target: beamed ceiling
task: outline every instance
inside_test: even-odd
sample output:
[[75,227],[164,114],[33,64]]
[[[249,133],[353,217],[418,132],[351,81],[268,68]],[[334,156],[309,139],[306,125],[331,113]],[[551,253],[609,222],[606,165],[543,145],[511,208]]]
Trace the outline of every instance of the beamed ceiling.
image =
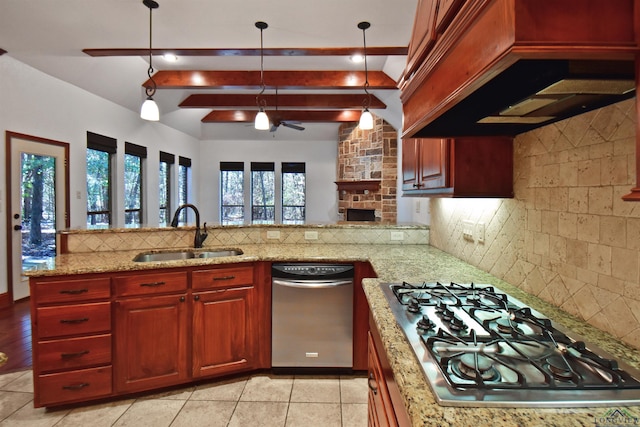
[[[276,120],[298,121],[310,129],[316,124],[357,121],[366,97],[363,88],[365,80],[364,64],[350,61],[351,54],[363,52],[362,32],[356,25],[361,21],[371,21],[367,36],[368,78],[372,111],[399,126],[402,114],[396,82],[403,71],[417,0],[324,0],[320,2],[302,2],[298,0],[242,0],[157,0],[160,6],[152,11],[153,77],[158,87],[154,97],[160,108],[162,123],[202,139],[221,132],[222,127],[239,122],[252,122],[257,111],[256,96],[260,91],[260,33],[254,22],[265,21],[270,25],[263,32],[266,112]],[[149,11],[140,0],[66,0],[62,2],[35,2],[20,0],[3,0],[0,16],[0,58],[12,57],[45,73],[137,112],[144,98],[149,58]],[[168,62],[161,56],[170,52],[178,56],[178,62]],[[247,133],[250,126],[243,125],[235,130]]]

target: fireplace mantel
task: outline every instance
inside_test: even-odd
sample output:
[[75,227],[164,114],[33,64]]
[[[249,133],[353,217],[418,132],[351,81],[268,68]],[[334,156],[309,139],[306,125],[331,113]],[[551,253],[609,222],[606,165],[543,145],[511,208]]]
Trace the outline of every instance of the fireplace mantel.
[[339,191],[361,191],[365,190],[374,191],[379,191],[381,182],[380,180],[351,180],[349,181],[336,181],[337,189]]

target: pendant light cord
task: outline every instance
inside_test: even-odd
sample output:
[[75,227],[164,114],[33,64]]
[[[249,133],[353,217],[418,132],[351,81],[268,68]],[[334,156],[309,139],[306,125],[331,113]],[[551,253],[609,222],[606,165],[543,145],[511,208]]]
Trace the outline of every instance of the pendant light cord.
[[150,86],[145,87],[146,96],[151,97],[155,94],[157,87],[156,83],[152,76],[154,70],[152,64],[152,11],[154,7],[152,3],[149,4],[145,3],[149,8],[150,13],[149,20],[149,61],[148,76],[151,82]]
[[365,77],[364,90],[367,96],[367,97],[363,102],[363,108],[368,109],[371,103],[371,95],[368,90],[369,86],[368,77],[367,49],[366,42],[366,31],[370,26],[370,22],[363,21],[358,24],[358,28],[362,29],[363,35],[364,59],[365,73]]
[[256,102],[257,106],[262,108],[266,107],[266,100],[262,99],[261,95],[265,92],[266,88],[264,81],[264,59],[263,36],[263,30],[269,26],[265,22],[259,21],[255,23],[256,27],[260,29],[260,58],[261,56],[260,65],[260,75],[261,89],[260,93],[256,97]]

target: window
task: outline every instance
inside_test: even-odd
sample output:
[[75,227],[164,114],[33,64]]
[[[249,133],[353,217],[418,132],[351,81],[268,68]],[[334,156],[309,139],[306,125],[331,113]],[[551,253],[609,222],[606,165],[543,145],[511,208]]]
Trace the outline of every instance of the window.
[[223,225],[244,224],[244,162],[220,162],[220,183],[221,187],[220,192],[221,222]]
[[[185,157],[179,156],[178,186],[178,204],[181,205],[188,203],[189,199],[189,183],[191,167],[191,159]],[[184,224],[187,223],[187,209],[183,209],[180,214],[180,220],[179,222]]]
[[160,151],[159,158],[159,225],[168,225],[171,220],[170,216],[171,214],[170,210],[172,198],[171,189],[171,170],[175,161],[175,155]]
[[87,178],[87,228],[108,228],[112,222],[112,181],[111,177],[112,169],[112,165],[117,149],[117,143],[116,139],[97,134],[91,132],[87,132],[86,176]]
[[253,224],[271,224],[275,223],[275,174],[273,162],[251,162],[251,195],[252,215],[251,219]]
[[143,159],[147,157],[147,152],[146,148],[132,143],[125,142],[124,175],[124,181],[125,191],[124,195],[125,211],[125,227],[140,227],[143,221],[142,204],[143,193],[142,188]]
[[282,224],[304,224],[305,220],[305,202],[306,188],[305,163],[282,163]]

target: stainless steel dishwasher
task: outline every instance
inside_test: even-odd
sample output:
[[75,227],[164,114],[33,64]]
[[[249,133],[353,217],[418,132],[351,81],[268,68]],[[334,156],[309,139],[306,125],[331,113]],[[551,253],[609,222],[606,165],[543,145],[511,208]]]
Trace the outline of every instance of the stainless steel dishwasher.
[[327,264],[294,263],[290,264],[272,264],[272,367],[277,368],[311,368],[322,367],[351,368],[353,363],[353,284],[354,266],[349,264]]

